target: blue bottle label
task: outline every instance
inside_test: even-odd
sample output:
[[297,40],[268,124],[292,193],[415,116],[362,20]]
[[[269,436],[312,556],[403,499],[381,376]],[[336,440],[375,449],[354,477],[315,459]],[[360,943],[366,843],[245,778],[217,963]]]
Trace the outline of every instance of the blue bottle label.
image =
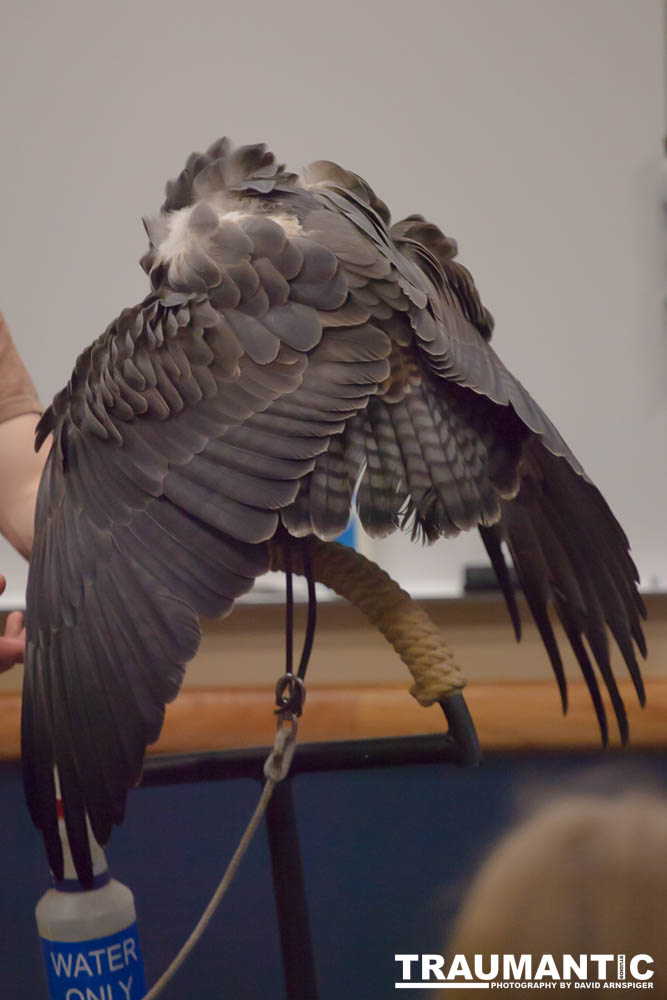
[[51,1000],[141,1000],[147,991],[136,922],[125,929],[107,937],[77,942],[57,942],[41,938],[47,973]]

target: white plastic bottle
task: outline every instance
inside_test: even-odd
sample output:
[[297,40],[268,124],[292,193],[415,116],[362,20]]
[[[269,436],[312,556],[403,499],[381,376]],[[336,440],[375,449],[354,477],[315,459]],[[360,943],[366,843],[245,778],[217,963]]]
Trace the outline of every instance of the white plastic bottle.
[[94,884],[92,889],[85,891],[77,879],[67,838],[60,799],[58,801],[59,828],[64,854],[64,879],[53,884],[36,905],[36,918],[45,961],[51,1000],[140,1000],[147,993],[143,961],[139,944],[133,895],[130,889],[110,877],[105,856],[89,828],[88,832],[93,864]]

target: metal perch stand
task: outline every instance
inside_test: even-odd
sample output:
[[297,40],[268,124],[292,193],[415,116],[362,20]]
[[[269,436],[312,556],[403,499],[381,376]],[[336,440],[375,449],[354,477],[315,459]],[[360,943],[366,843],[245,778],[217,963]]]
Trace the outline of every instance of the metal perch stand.
[[[480,754],[476,733],[461,692],[466,681],[438,629],[425,612],[383,570],[357,552],[337,543],[309,539],[302,547],[291,543],[287,552],[279,541],[272,546],[272,569],[306,575],[326,585],[360,609],[396,649],[413,676],[411,692],[423,706],[439,703],[448,721],[447,734],[299,745],[288,776],[276,785],[266,813],[267,830],[282,951],[287,1000],[317,1000],[318,992],[291,779],[294,773],[439,762],[473,765],[479,762]],[[147,762],[142,783],[146,786],[245,777],[262,779],[266,748],[208,753],[175,758],[152,758]]]

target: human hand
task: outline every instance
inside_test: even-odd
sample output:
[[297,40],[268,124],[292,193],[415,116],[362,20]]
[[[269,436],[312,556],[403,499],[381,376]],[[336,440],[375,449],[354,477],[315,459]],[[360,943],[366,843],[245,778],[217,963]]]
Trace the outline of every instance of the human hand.
[[[6,623],[4,636],[0,636],[0,673],[7,671],[16,663],[23,662],[25,646],[25,629],[23,625],[23,616],[21,612],[15,611],[8,615]],[[6,579],[0,573],[0,595],[4,592],[6,585]]]

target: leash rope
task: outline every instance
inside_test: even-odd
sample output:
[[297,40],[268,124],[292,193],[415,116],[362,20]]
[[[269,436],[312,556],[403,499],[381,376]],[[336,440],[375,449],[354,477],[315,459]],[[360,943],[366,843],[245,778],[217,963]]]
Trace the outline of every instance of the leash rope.
[[305,676],[312,649],[316,623],[316,597],[311,565],[309,539],[304,539],[301,545],[302,573],[306,574],[308,585],[308,617],[305,637],[297,674],[293,674],[293,616],[292,557],[291,541],[288,537],[282,548],[286,578],[285,674],[276,683],[276,700],[277,730],[272,749],[264,763],[265,784],[254,811],[215,891],[195,927],[171,963],[145,996],[143,1000],[154,1000],[171,980],[197,945],[228,889],[265,814],[275,786],[288,775],[295,750],[298,727],[297,719],[301,714],[306,695]]
[[211,920],[230,885],[243,859],[264,816],[276,784],[287,776],[296,746],[297,724],[296,718],[280,715],[278,722],[278,727],[272,750],[266,760],[264,766],[265,784],[254,811],[215,891],[194,929],[166,970],[145,995],[144,1000],[154,1000],[172,979],[196,946]]

